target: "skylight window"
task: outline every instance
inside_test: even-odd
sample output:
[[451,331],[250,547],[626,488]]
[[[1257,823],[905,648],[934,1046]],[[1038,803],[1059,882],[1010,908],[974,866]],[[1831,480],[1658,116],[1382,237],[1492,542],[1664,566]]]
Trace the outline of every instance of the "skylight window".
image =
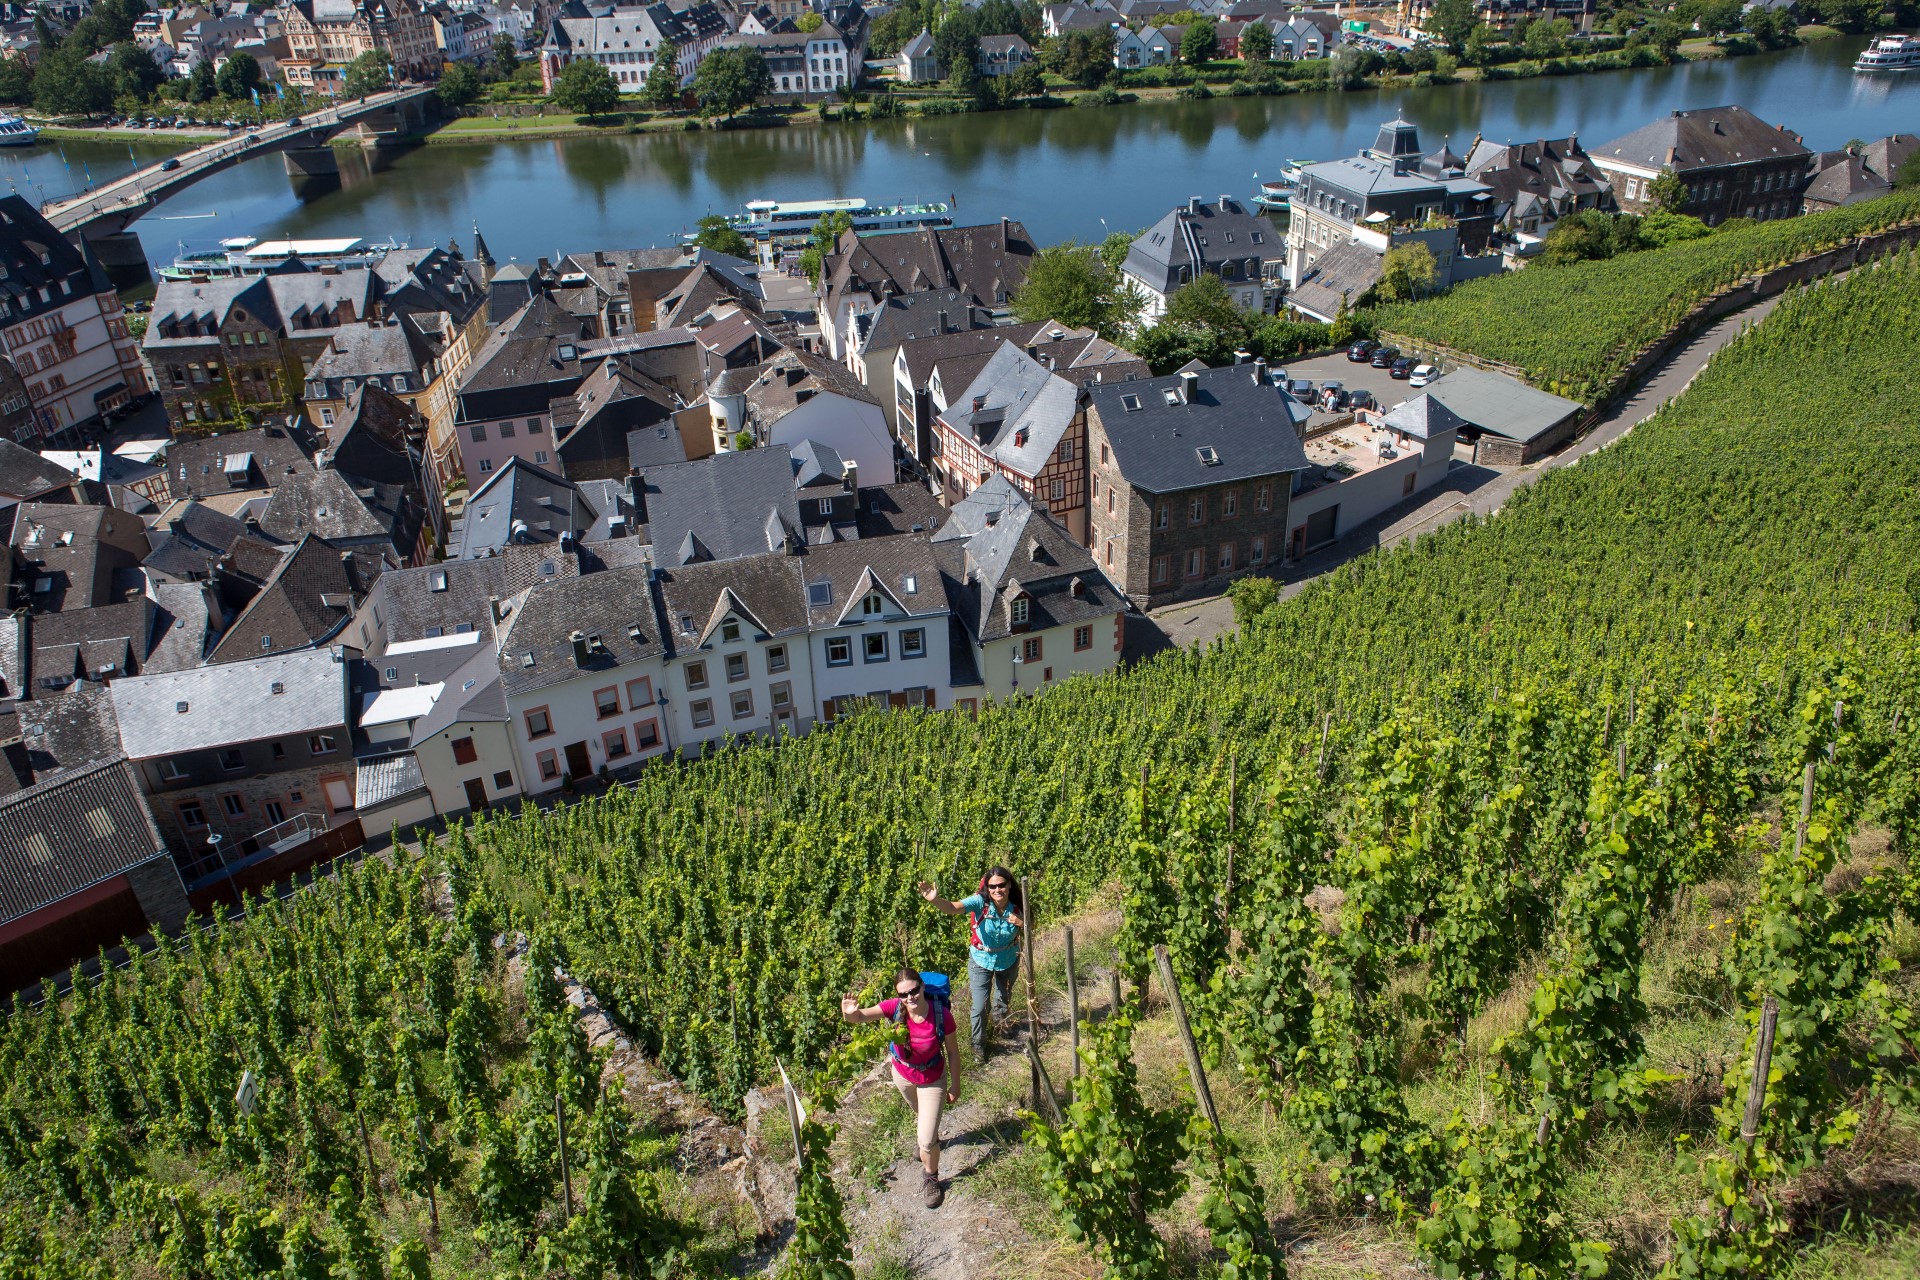
[[829,606],[832,602],[832,586],[830,581],[817,581],[808,584],[808,602],[811,607],[822,607]]
[[1135,395],[1124,395],[1121,400],[1124,409],[1129,412],[1137,411],[1142,407],[1139,397]]
[[1220,457],[1217,450],[1211,446],[1200,446],[1195,450],[1202,463],[1209,466],[1220,465]]
[[1178,406],[1181,402],[1179,391],[1171,387],[1163,390],[1165,401],[1169,406]]

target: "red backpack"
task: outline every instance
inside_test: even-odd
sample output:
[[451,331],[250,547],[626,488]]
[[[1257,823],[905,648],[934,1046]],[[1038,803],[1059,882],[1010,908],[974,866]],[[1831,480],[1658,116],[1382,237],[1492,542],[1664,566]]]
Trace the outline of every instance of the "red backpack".
[[987,897],[986,890],[987,876],[982,876],[976,893],[983,899],[983,907],[977,911],[968,911],[970,944],[975,949],[992,954],[999,954],[1006,951],[1018,949],[1018,943],[1008,947],[996,948],[987,946],[979,933],[979,927],[991,908],[991,900]]

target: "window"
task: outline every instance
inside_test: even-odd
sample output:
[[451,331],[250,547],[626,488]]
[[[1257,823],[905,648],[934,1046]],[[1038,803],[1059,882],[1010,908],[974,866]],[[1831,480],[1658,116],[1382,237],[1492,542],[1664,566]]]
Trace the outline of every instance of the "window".
[[884,612],[884,598],[877,592],[871,592],[862,600],[862,616],[878,616]]
[[1163,500],[1158,506],[1156,516],[1156,529],[1163,530],[1170,528],[1171,518],[1171,503]]
[[557,761],[557,753],[552,750],[546,750],[538,753],[536,757],[537,766],[540,778],[544,781],[551,781],[560,777],[560,772]]
[[222,810],[228,819],[240,819],[245,817],[247,812],[244,799],[239,793],[227,793],[221,797]]
[[770,697],[772,706],[776,712],[789,709],[792,703],[791,686],[790,682],[780,682],[770,687]]
[[496,790],[507,791],[513,788],[513,776],[511,771],[501,771],[493,774],[493,784]]
[[1224,519],[1232,519],[1237,518],[1238,510],[1238,490],[1230,490],[1222,495],[1222,515]]
[[1030,636],[1023,639],[1022,646],[1022,662],[1031,663],[1040,661],[1043,655],[1043,637],[1037,636]]
[[180,803],[177,810],[182,826],[189,828],[201,828],[207,825],[203,808],[197,800],[188,800]]
[[332,735],[326,734],[309,735],[308,744],[309,753],[316,756],[330,754],[335,750],[335,741]]
[[1197,496],[1189,499],[1188,521],[1189,525],[1199,525],[1204,521],[1206,512],[1206,498]]
[[1417,480],[1417,473],[1409,471],[1403,479],[1402,496],[1410,496],[1414,491]]
[[914,628],[900,632],[900,651],[902,659],[915,659],[925,655],[925,631],[921,628]]
[[1205,575],[1205,554],[1203,548],[1194,548],[1187,553],[1186,568],[1186,577],[1191,578],[1198,578]]
[[704,661],[689,662],[685,669],[685,677],[686,685],[689,690],[705,689],[708,685],[707,671]]
[[220,751],[220,763],[223,770],[230,771],[237,771],[245,768],[245,761],[242,751],[237,748],[230,748]]
[[263,803],[263,809],[266,819],[272,824],[278,824],[286,821],[286,812],[284,804],[279,799],[270,799]]
[[1029,622],[1030,614],[1030,599],[1024,595],[1014,599],[1011,606],[1011,620],[1013,625],[1024,625]]
[[754,713],[752,694],[750,690],[738,690],[731,693],[730,704],[733,719],[738,720],[751,719]]
[[322,407],[320,411],[322,424],[324,426],[331,426],[334,422],[334,417],[333,410],[329,407]]
[[660,745],[661,741],[656,721],[650,719],[635,726],[636,749],[643,751],[650,750]]
[[650,677],[642,677],[627,682],[627,694],[629,710],[639,710],[650,707],[654,700]]
[[740,626],[737,619],[729,617],[723,621],[721,632],[723,641],[728,642],[738,641],[740,637]]
[[1269,511],[1271,506],[1271,483],[1263,483],[1256,488],[1255,509],[1261,512]]
[[486,441],[486,432],[484,424],[473,424],[470,428],[470,437],[473,443],[482,443]]
[[607,687],[594,691],[593,696],[598,720],[620,715],[621,708],[618,687]]
[[689,706],[693,724],[697,727],[704,727],[711,726],[715,720],[711,700],[705,699],[694,700]]
[[1061,502],[1064,498],[1064,480],[1056,479],[1051,482],[1050,489],[1050,497],[1052,502]]
[[159,776],[164,781],[175,782],[185,780],[188,776],[188,772],[176,761],[172,759],[166,759],[161,762],[159,768]]
[[862,639],[864,661],[869,663],[884,662],[889,659],[888,633],[884,632],[863,634]]
[[480,461],[479,470],[483,475],[491,472],[493,468],[493,461],[483,457]]
[[767,665],[769,673],[785,672],[788,668],[788,654],[786,646],[783,644],[770,647],[766,652]]
[[537,450],[535,453],[535,463],[543,465],[549,461],[547,452],[543,450]]
[[525,718],[528,738],[537,739],[550,735],[553,731],[551,717],[547,708],[543,707],[527,711]]
[[1075,628],[1073,635],[1073,647],[1076,652],[1091,650],[1093,630],[1092,625],[1083,625]]
[[603,746],[607,760],[611,761],[627,756],[629,752],[626,730],[623,728],[610,731],[603,735]]
[[471,736],[462,738],[451,740],[452,753],[455,763],[464,765],[475,763],[477,759],[477,747]]
[[1219,570],[1224,573],[1233,570],[1235,558],[1235,547],[1233,543],[1224,543],[1219,546],[1218,560]]
[[502,440],[514,438],[515,432],[513,424],[510,421],[499,424],[499,435]]
[[851,639],[846,637],[831,637],[826,640],[826,660],[828,666],[839,666],[850,665],[852,661]]
[[1169,580],[1169,556],[1162,555],[1152,558],[1151,581],[1154,585],[1163,585]]
[[1108,444],[1104,442],[1101,444],[1100,457],[1100,462],[1102,466],[1109,465],[1111,458],[1110,449]]
[[1262,536],[1256,536],[1251,540],[1250,563],[1256,565],[1264,563],[1266,558],[1266,538]]

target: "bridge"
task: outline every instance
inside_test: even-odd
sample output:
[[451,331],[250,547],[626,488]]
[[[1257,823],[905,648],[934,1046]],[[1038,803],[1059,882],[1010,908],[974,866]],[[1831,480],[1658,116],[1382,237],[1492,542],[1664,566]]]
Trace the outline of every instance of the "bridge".
[[373,145],[407,138],[423,129],[436,90],[431,85],[397,89],[307,113],[293,122],[276,122],[190,150],[68,198],[44,203],[41,211],[68,239],[93,241],[98,245],[127,233],[132,224],[163,201],[212,174],[265,154],[284,153],[289,173],[300,176],[338,173],[337,162],[327,144],[331,136],[355,128]]

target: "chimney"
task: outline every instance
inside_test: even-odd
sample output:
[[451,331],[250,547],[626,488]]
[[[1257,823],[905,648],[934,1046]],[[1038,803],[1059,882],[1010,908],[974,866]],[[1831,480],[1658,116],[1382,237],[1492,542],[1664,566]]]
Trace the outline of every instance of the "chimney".
[[1184,403],[1192,404],[1197,393],[1198,377],[1196,372],[1189,371],[1181,373],[1182,399]]
[[856,462],[849,460],[845,463],[843,486],[844,491],[848,493],[856,493],[858,488],[858,471]]
[[983,409],[987,398],[984,394],[972,396],[972,411],[977,413]]
[[1189,197],[1188,208],[1189,214],[1198,214],[1201,204],[1204,202],[1201,196],[1195,195]]
[[949,324],[949,313],[945,310],[940,310],[937,314],[939,332],[943,334],[948,332]]
[[589,651],[587,641],[584,633],[576,629],[571,633],[570,637],[573,653],[573,657],[576,667],[585,668],[589,662]]
[[1231,198],[1229,194],[1220,194],[1218,202],[1219,207],[1222,212],[1227,212]]
[[646,507],[643,472],[636,468],[630,468],[627,480],[628,500],[635,510],[635,518],[638,523],[646,523],[648,519]]
[[1239,365],[1246,364],[1251,358],[1251,352],[1245,349],[1237,349],[1234,353],[1234,364]]
[[503,619],[503,615],[500,598],[496,595],[488,596],[489,617],[496,628]]
[[560,554],[570,554],[574,548],[575,535],[572,530],[562,530],[559,539]]
[[1264,386],[1268,379],[1268,366],[1265,358],[1259,358],[1254,361],[1253,377],[1255,384]]
[[1666,164],[1670,166],[1674,163],[1677,157],[1677,147],[1669,147],[1666,156]]

